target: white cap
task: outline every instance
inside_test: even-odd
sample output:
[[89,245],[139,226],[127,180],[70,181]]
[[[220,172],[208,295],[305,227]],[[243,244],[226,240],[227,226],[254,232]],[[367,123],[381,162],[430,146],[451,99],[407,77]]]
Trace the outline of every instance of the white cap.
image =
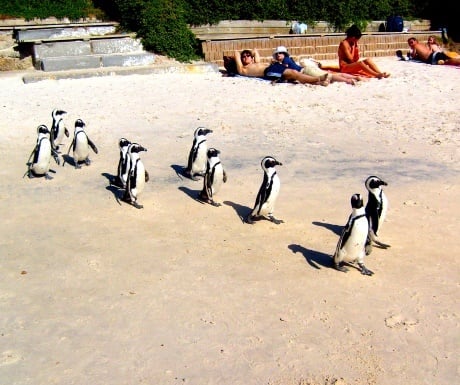
[[277,53],[283,53],[287,55],[288,54],[287,49],[285,46],[278,46],[273,53],[273,57],[275,57]]

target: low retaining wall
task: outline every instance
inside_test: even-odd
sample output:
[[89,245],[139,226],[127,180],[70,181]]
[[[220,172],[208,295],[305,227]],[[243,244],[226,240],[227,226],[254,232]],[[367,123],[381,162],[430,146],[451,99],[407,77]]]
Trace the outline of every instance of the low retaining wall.
[[[287,47],[291,55],[297,60],[302,57],[309,57],[319,60],[333,60],[337,59],[337,51],[340,41],[344,39],[346,35],[342,34],[320,35],[293,35],[251,38],[234,38],[202,41],[202,49],[205,61],[215,63],[221,67],[223,66],[223,55],[233,56],[236,49],[240,51],[244,49],[258,49],[262,61],[270,61],[272,57],[272,52],[276,47],[281,45]],[[425,31],[423,32],[395,33],[381,33],[363,34],[359,44],[361,57],[374,57],[395,56],[396,50],[408,51],[407,38],[414,36],[421,41],[426,41],[429,35],[434,35],[441,38],[441,32],[433,31]]]

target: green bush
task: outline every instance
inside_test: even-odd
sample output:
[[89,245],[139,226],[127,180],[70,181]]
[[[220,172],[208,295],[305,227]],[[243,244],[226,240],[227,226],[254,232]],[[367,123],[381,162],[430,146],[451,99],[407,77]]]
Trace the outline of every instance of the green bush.
[[16,0],[14,1],[0,1],[0,15],[11,17],[23,18],[29,20],[36,18],[42,19],[53,16],[59,19],[68,18],[71,20],[75,20],[86,17],[90,13],[94,11],[92,0]]
[[185,4],[180,1],[168,0],[151,0],[146,3],[140,12],[139,16],[140,27],[137,33],[142,39],[145,49],[169,56],[184,62],[199,58],[198,53],[198,42],[186,23],[185,14]]

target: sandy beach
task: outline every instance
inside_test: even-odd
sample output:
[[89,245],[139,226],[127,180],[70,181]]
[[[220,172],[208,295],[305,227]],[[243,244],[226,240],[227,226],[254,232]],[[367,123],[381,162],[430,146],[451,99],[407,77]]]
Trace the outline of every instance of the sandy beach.
[[[459,100],[460,68],[403,62],[393,58],[376,58],[377,64],[392,77],[349,85],[337,82],[327,87],[277,84],[247,78],[223,77],[221,73],[113,76],[73,80],[48,80],[24,85],[21,71],[0,73],[1,182],[0,187],[0,310],[0,385],[131,385],[136,384],[247,385],[455,385],[460,377],[460,271],[458,237],[460,221],[460,119]],[[355,268],[344,274],[332,268],[332,255],[350,212],[350,195],[359,192],[368,200],[364,180],[371,174],[385,179],[390,208],[379,238],[392,246],[385,250],[376,248],[364,263],[376,274],[365,277]],[[91,154],[92,165],[76,169],[70,164],[52,165],[54,180],[24,178],[26,163],[36,141],[38,124],[51,125],[51,111],[56,107],[68,112],[64,121],[72,134],[76,118],[86,121],[86,132],[100,152]],[[176,172],[186,165],[194,130],[200,125],[212,129],[207,146],[217,148],[229,179],[215,198],[222,207],[200,204],[195,198],[204,183],[179,176]],[[149,149],[140,155],[151,178],[139,199],[142,210],[118,201],[116,191],[109,186],[109,178],[115,174],[119,156],[118,141],[122,136]],[[284,164],[277,169],[282,184],[274,215],[285,222],[279,225],[263,220],[250,225],[241,221],[252,209],[263,175],[259,161],[271,154]],[[64,138],[63,155],[67,153],[72,138]]]

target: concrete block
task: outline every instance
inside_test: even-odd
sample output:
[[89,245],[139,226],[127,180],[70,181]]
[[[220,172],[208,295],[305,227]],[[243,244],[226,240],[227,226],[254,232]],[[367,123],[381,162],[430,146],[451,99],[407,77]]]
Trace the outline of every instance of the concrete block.
[[102,56],[102,67],[120,67],[141,66],[152,65],[155,61],[155,55],[151,53],[147,53],[142,53],[124,54],[120,54],[106,55]]
[[15,37],[18,42],[27,41],[33,41],[55,39],[72,38],[81,38],[89,36],[100,36],[115,33],[116,29],[112,24],[107,26],[79,26],[55,28],[31,29],[18,30]]
[[43,58],[41,61],[41,69],[44,71],[60,71],[80,69],[85,69],[100,68],[101,64],[101,57],[98,55],[92,55],[90,56],[75,56],[57,57],[53,57]]
[[139,39],[134,39],[130,37],[121,38],[105,39],[95,40],[91,41],[92,53],[97,54],[128,53],[143,52],[143,48],[141,43]]
[[50,43],[34,44],[33,49],[33,53],[34,61],[39,61],[44,58],[52,57],[71,56],[91,55],[91,47],[89,41],[70,41],[68,42],[56,42]]

